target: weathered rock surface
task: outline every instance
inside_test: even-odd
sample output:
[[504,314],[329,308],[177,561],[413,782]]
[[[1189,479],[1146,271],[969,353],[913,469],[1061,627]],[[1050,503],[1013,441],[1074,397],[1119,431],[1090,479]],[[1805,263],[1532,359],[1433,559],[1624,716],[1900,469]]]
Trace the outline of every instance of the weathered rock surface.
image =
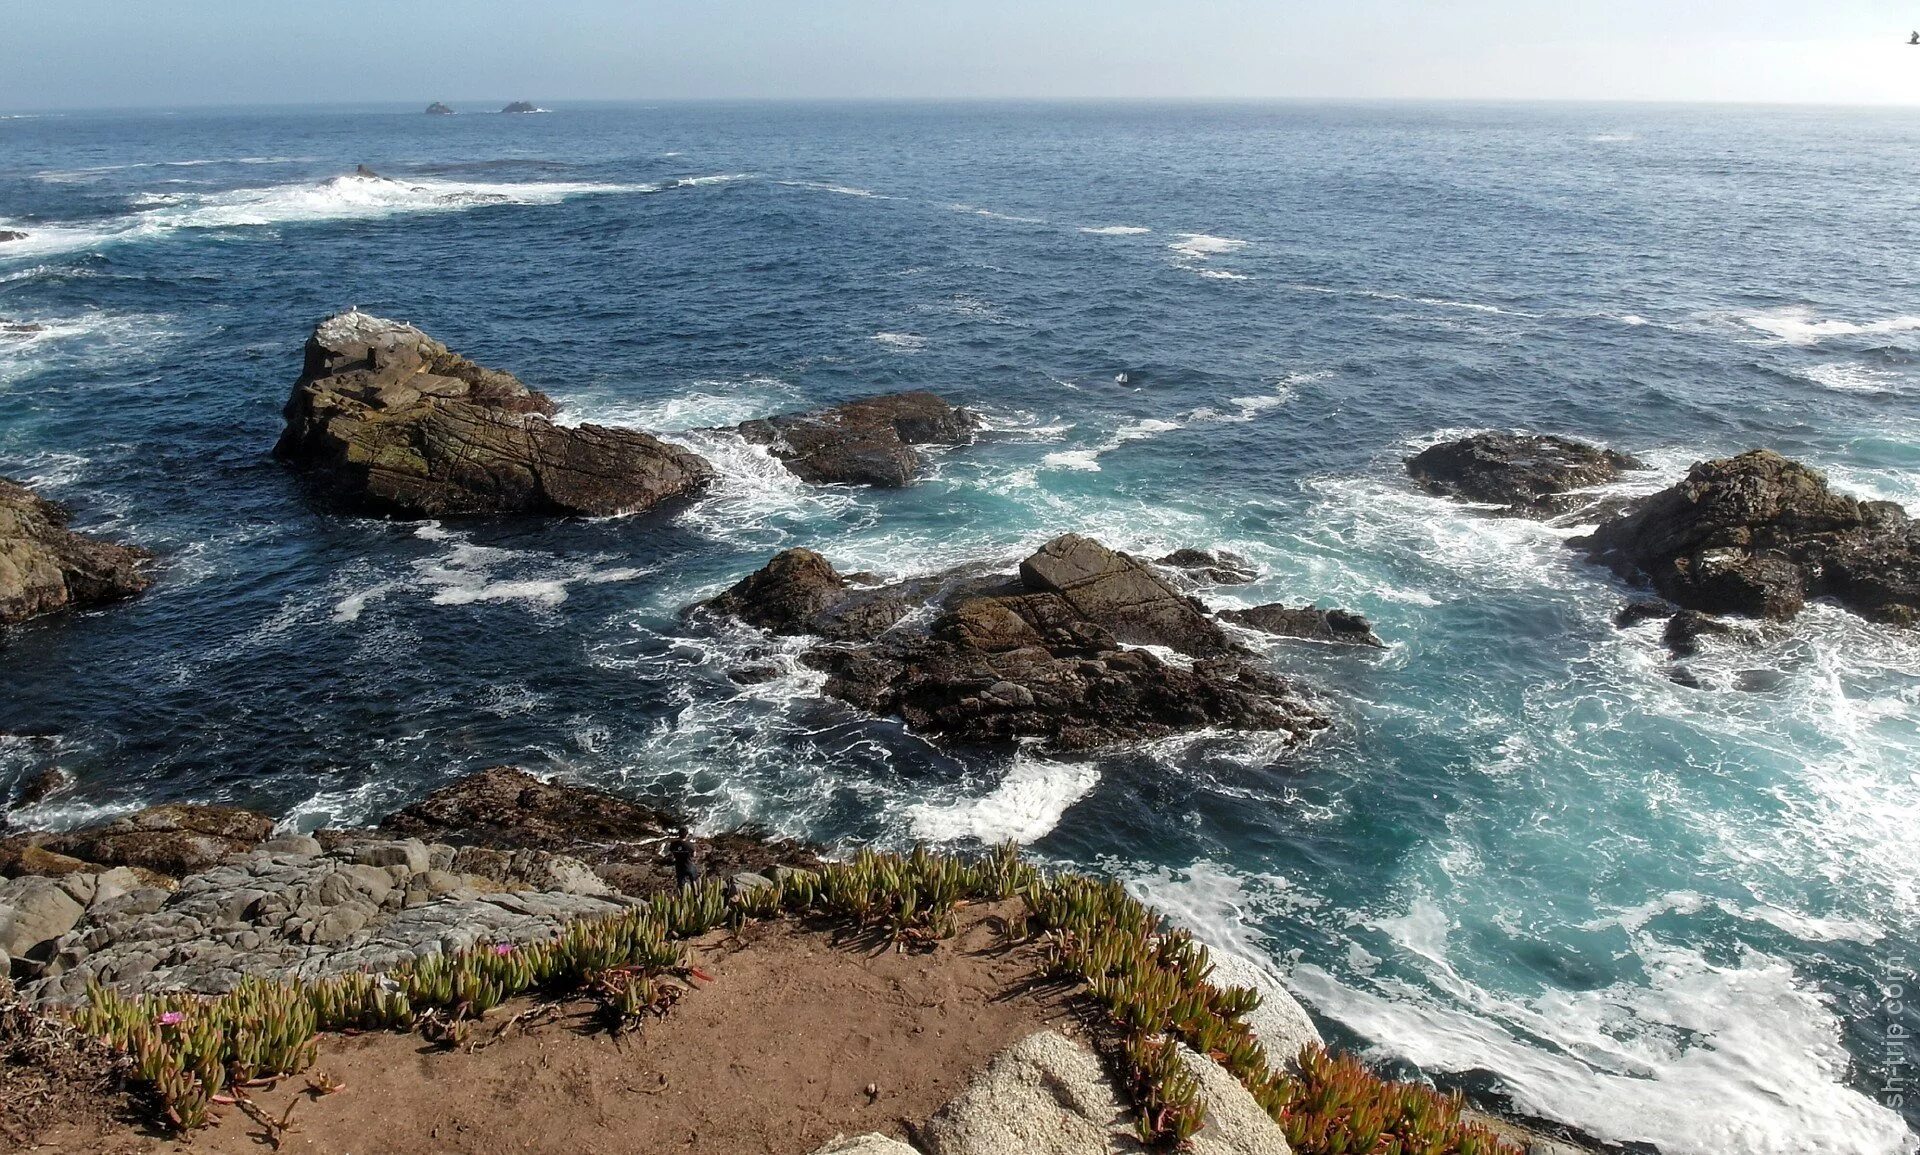
[[189,804],[169,804],[150,808],[101,826],[50,836],[34,836],[40,849],[101,866],[125,866],[176,877],[209,867],[230,855],[250,850],[271,835],[274,820],[261,814],[230,807]]
[[30,877],[15,878],[0,885],[0,947],[11,959],[39,963],[51,957],[54,940],[68,932],[81,917],[91,896],[92,886],[76,888],[70,877],[61,879]]
[[131,597],[144,591],[152,583],[141,567],[152,555],[140,548],[103,541],[68,531],[69,514],[63,507],[10,480],[0,479],[0,624],[16,623],[40,614],[68,608],[81,608]]
[[[874,713],[896,715],[926,734],[965,743],[1001,743],[1036,737],[1055,750],[1078,750],[1208,728],[1285,732],[1301,738],[1327,724],[1286,681],[1248,662],[1199,604],[1182,595],[1144,563],[1071,533],[1055,540],[1021,563],[1017,579],[965,570],[881,587],[855,587],[816,553],[791,549],[708,604],[710,608],[777,632],[816,636],[839,644],[814,647],[801,660],[828,673],[826,692]],[[1126,643],[1167,647],[1186,655],[1168,659]]]
[[1205,584],[1224,585],[1246,584],[1258,579],[1259,572],[1252,562],[1237,554],[1225,550],[1209,551],[1184,547],[1155,560],[1155,564],[1175,571],[1192,581]]
[[1218,614],[1219,619],[1278,636],[1333,643],[1360,645],[1381,648],[1385,645],[1374,632],[1369,622],[1362,615],[1339,609],[1323,609],[1313,606],[1295,608],[1275,603],[1246,608],[1225,610]]
[[1648,581],[1663,597],[1688,610],[1780,620],[1794,617],[1810,597],[1829,596],[1868,619],[1902,625],[1920,622],[1920,526],[1894,503],[1863,501],[1831,491],[1821,473],[1765,449],[1695,464],[1683,481],[1645,500],[1626,513],[1602,522],[1594,533],[1571,543],[1628,579]]
[[814,1151],[811,1155],[917,1155],[915,1148],[890,1137],[877,1133],[870,1133],[852,1137],[837,1136]]
[[1614,481],[1624,472],[1646,467],[1631,456],[1569,439],[1546,435],[1487,432],[1431,446],[1406,461],[1406,468],[1416,483],[1428,492],[1465,501],[1506,506],[1511,514],[1545,518],[1566,512],[1571,503],[1561,497],[1569,491]]
[[[1041,1031],[997,1054],[966,1088],[917,1132],[931,1155],[1114,1155],[1147,1151],[1134,1136],[1129,1108],[1110,1082],[1098,1058],[1084,1046],[1052,1031]],[[1211,1059],[1182,1048],[1182,1059],[1197,1080],[1207,1121],[1187,1149],[1199,1155],[1290,1155],[1283,1132],[1236,1079]]]
[[1242,1019],[1265,1048],[1271,1065],[1283,1071],[1297,1070],[1297,1056],[1308,1044],[1323,1045],[1323,1039],[1305,1009],[1268,969],[1239,956],[1216,948],[1209,952],[1214,968],[1211,980],[1215,985],[1249,987],[1261,995],[1261,1005]]
[[347,507],[372,512],[424,517],[505,513],[609,515],[639,511],[700,489],[712,476],[711,467],[695,454],[641,432],[590,425],[563,427],[547,419],[557,410],[552,400],[506,373],[483,368],[411,326],[352,311],[321,321],[307,343],[304,370],[285,409],[286,427],[275,452],[306,473],[326,495]]
[[818,411],[749,421],[735,428],[747,440],[769,446],[793,474],[808,482],[900,487],[911,483],[919,474],[924,462],[912,446],[928,444],[964,445],[970,443],[979,424],[976,416],[930,392],[918,391],[860,399]]

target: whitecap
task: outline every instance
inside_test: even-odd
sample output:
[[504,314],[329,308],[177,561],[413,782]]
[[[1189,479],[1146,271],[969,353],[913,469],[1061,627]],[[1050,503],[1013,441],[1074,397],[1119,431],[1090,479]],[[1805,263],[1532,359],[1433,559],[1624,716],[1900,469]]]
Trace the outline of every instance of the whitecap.
[[1834,337],[1865,335],[1884,335],[1920,331],[1920,315],[1904,314],[1867,321],[1856,321],[1818,317],[1809,306],[1793,306],[1739,317],[1742,324],[1787,344],[1810,345]]
[[1199,276],[1209,279],[1244,281],[1253,279],[1248,275],[1220,269],[1201,269],[1197,271]]
[[1114,226],[1081,226],[1078,231],[1085,234],[1104,236],[1123,236],[1144,235],[1153,232],[1150,228],[1138,226],[1112,225]]
[[925,337],[916,334],[897,332],[880,332],[873,335],[871,339],[879,343],[901,352],[916,352],[925,348],[927,342]]
[[1031,843],[1051,832],[1067,811],[1094,790],[1101,777],[1093,763],[1054,761],[1028,755],[1024,750],[1015,755],[1013,765],[998,785],[987,794],[939,802],[924,802],[909,807],[906,812],[914,837],[940,843],[973,838],[984,843],[1016,842]]
[[1249,243],[1245,240],[1200,233],[1177,233],[1178,240],[1167,247],[1184,258],[1192,260],[1204,260],[1244,248]]
[[1802,375],[1815,384],[1834,392],[1869,395],[1898,393],[1903,382],[1901,374],[1856,363],[1847,362],[1818,365],[1802,370]]

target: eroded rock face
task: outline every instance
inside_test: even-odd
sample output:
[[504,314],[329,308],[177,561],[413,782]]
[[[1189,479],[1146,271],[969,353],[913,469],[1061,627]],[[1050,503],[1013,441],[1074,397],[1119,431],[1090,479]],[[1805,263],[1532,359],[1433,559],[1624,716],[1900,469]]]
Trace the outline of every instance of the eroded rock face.
[[[1078,535],[1063,535],[1024,561],[1016,579],[968,571],[879,587],[855,588],[816,553],[789,550],[706,607],[781,632],[815,636],[834,643],[808,650],[802,661],[829,674],[825,691],[872,713],[898,716],[923,733],[957,742],[995,744],[1036,737],[1055,750],[1082,750],[1208,728],[1281,732],[1304,737],[1327,723],[1287,681],[1249,663],[1198,604],[1183,596],[1145,564]],[[1127,644],[1169,647],[1185,656],[1167,659]],[[930,613],[911,614],[915,605],[930,606]]]
[[271,835],[274,821],[268,816],[232,807],[191,804],[171,804],[152,807],[102,826],[51,836],[40,843],[42,849],[101,866],[127,866],[176,878],[213,865],[228,856],[252,849]]
[[1781,620],[1795,616],[1809,598],[1829,595],[1867,619],[1909,626],[1920,620],[1920,529],[1899,506],[1888,502],[1865,502],[1832,491],[1821,473],[1765,449],[1739,455],[1695,464],[1683,481],[1643,501],[1627,513],[1602,522],[1594,533],[1571,543],[1630,580],[1646,580],[1666,599],[1687,610]]
[[135,596],[148,588],[152,581],[141,569],[152,555],[141,549],[76,534],[67,529],[69,515],[63,507],[10,480],[0,479],[0,624],[14,623],[42,614],[68,608],[82,608]]
[[1487,432],[1431,446],[1406,461],[1406,468],[1415,482],[1428,492],[1465,501],[1506,506],[1509,513],[1533,517],[1550,517],[1566,512],[1571,504],[1561,496],[1570,491],[1617,480],[1623,472],[1646,468],[1638,459],[1613,451],[1557,436]]
[[712,468],[699,456],[638,431],[589,425],[564,427],[547,420],[557,409],[549,398],[506,373],[484,368],[446,348],[414,327],[353,311],[322,321],[307,343],[304,370],[285,409],[287,425],[275,452],[304,471],[326,495],[352,509],[417,517],[515,513],[599,516],[635,512],[695,491],[712,478]]
[[928,444],[964,445],[971,442],[979,423],[974,415],[930,392],[918,391],[860,399],[822,410],[746,422],[735,428],[747,440],[768,446],[793,474],[812,484],[835,483],[895,487],[907,486],[919,475],[924,462],[912,446]]
[[1341,609],[1323,609],[1313,606],[1299,608],[1271,603],[1244,609],[1223,610],[1219,615],[1220,619],[1278,636],[1314,641],[1384,648],[1385,643],[1375,634],[1369,622],[1362,615]]
[[380,831],[399,836],[453,844],[495,848],[557,850],[588,842],[657,837],[673,830],[673,819],[661,811],[588,787],[545,782],[519,768],[500,766],[465,776],[380,821]]

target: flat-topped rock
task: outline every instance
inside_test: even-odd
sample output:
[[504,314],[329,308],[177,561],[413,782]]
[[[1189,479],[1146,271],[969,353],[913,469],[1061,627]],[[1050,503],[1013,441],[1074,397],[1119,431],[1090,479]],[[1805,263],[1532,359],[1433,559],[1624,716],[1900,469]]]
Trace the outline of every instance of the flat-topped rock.
[[192,804],[164,804],[97,826],[47,837],[39,844],[46,850],[103,866],[126,866],[176,877],[209,867],[230,855],[249,851],[271,835],[274,823],[270,817],[234,807]]
[[697,455],[640,431],[591,425],[561,426],[549,420],[557,408],[550,398],[506,373],[485,368],[451,351],[413,326],[350,310],[321,322],[307,342],[304,370],[285,408],[286,425],[275,452],[305,473],[324,495],[351,509],[416,517],[511,513],[604,516],[645,510],[663,501],[695,492],[713,477],[711,467]]
[[1485,432],[1431,446],[1406,460],[1407,473],[1427,492],[1460,500],[1508,507],[1508,513],[1547,518],[1566,511],[1569,504],[1560,497],[1568,492],[1617,480],[1623,472],[1646,468],[1641,462],[1626,454],[1566,438],[1549,435]]
[[1733,457],[1697,463],[1681,482],[1648,498],[1571,544],[1630,580],[1645,581],[1672,603],[1689,610],[1779,620],[1794,617],[1811,597],[1831,597],[1865,618],[1909,626],[1920,620],[1920,526],[1892,502],[1864,501],[1832,491],[1822,473],[1768,450],[1755,450]]
[[970,443],[980,422],[974,415],[931,392],[917,391],[859,399],[821,410],[749,421],[735,428],[747,440],[768,446],[793,474],[810,483],[833,483],[896,487],[908,485],[918,476],[925,462],[912,446],[932,444],[961,445]]
[[152,581],[143,568],[152,555],[136,547],[104,541],[68,530],[69,511],[15,482],[0,477],[0,624],[16,623],[35,616],[64,609],[89,607],[132,597],[146,590]]

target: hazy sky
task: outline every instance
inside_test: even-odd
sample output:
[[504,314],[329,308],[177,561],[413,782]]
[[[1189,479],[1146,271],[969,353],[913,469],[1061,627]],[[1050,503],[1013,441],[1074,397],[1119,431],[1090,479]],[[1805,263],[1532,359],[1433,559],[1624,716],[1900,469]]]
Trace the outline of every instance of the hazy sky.
[[1904,43],[1920,22],[1920,0],[1118,0],[684,0],[16,0],[0,7],[0,109],[284,102],[449,101],[768,97],[1387,97],[1637,99],[1920,103],[1920,49]]

